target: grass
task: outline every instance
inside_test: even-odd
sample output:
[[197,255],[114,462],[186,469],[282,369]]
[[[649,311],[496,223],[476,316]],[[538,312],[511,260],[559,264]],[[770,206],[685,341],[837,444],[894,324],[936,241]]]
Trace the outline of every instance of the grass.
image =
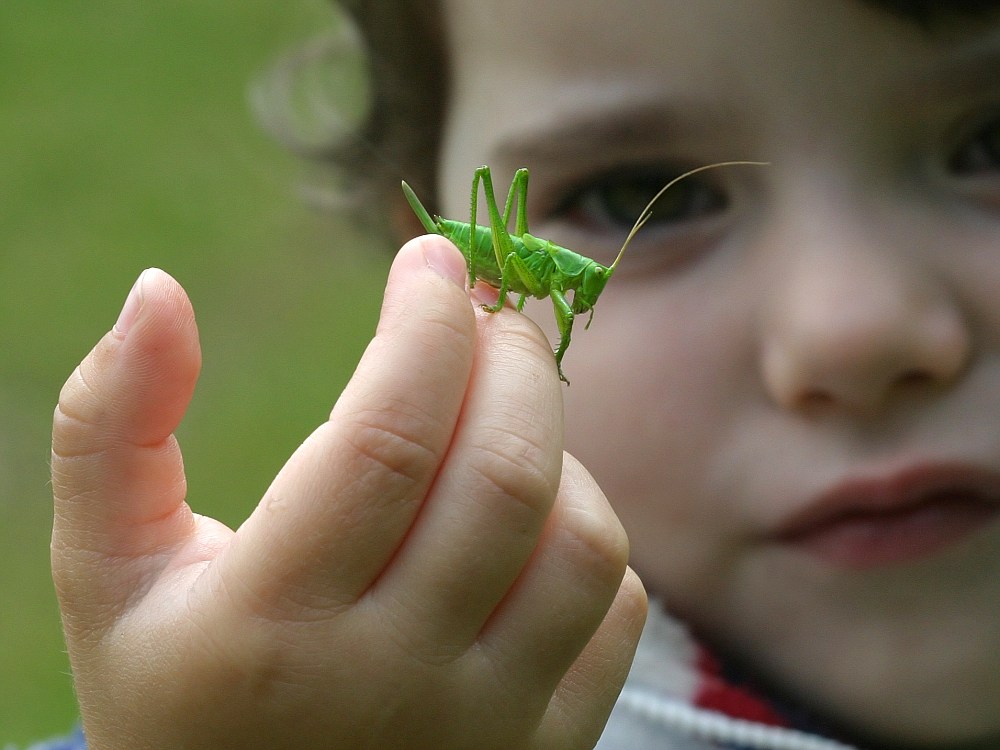
[[346,223],[307,209],[294,190],[300,166],[257,128],[247,106],[247,83],[282,51],[332,21],[324,0],[139,3],[123,0],[68,4],[49,0],[6,0],[0,7],[0,284],[0,645],[0,742],[21,745],[67,729],[77,716],[47,563],[51,507],[47,462],[51,413],[62,381],[109,326],[139,270],[153,264],[167,269],[186,286],[198,313],[205,363],[195,402],[179,434],[189,477],[189,500],[196,509],[236,526],[249,512],[286,456],[327,413],[372,332],[388,258],[369,247]]

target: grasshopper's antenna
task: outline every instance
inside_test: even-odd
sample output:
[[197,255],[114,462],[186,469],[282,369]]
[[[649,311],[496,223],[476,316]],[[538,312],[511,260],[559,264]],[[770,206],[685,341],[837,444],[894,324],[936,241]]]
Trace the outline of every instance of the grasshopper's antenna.
[[701,166],[690,170],[671,180],[658,191],[648,203],[643,210],[628,234],[615,260],[608,269],[614,271],[622,258],[626,249],[631,241],[652,215],[652,207],[667,190],[680,181],[696,173],[710,169],[727,166],[742,165],[767,165],[771,162],[738,160],[715,163]]

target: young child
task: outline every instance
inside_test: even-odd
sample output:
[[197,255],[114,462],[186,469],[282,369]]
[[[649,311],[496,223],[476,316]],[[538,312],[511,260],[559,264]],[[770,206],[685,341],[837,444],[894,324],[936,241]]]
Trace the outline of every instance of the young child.
[[771,162],[703,171],[672,188],[631,246],[599,302],[591,330],[578,329],[563,365],[572,387],[559,383],[550,345],[525,314],[482,311],[497,292],[480,284],[468,294],[463,256],[439,236],[406,242],[392,267],[377,333],[331,415],[292,456],[249,519],[235,532],[187,508],[180,452],[172,436],[192,396],[200,358],[192,308],[178,284],[157,269],[140,276],[115,325],[70,378],[61,395],[53,434],[53,566],[87,739],[91,748],[591,748],[807,747],[1000,748],[1000,3],[866,0],[633,0],[445,0],[441,4],[373,2],[353,9],[370,43],[374,80],[372,119],[362,138],[391,168],[363,174],[402,234],[421,232],[397,188],[402,177],[448,218],[466,219],[473,170],[488,163],[501,192],[516,167],[530,168],[529,231],[607,263],[652,192],[688,168],[737,158]]

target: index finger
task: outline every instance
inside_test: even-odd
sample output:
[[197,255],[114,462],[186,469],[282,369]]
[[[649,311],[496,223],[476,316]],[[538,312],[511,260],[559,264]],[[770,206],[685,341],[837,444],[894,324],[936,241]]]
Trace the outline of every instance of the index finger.
[[272,483],[263,500],[238,533],[225,565],[253,588],[253,596],[278,607],[291,598],[306,606],[326,608],[338,602],[349,604],[363,593],[388,562],[416,515],[452,438],[470,376],[475,342],[475,319],[465,287],[466,269],[464,258],[448,240],[430,235],[408,242],[400,251],[391,270],[377,332],[330,416],[298,449]]

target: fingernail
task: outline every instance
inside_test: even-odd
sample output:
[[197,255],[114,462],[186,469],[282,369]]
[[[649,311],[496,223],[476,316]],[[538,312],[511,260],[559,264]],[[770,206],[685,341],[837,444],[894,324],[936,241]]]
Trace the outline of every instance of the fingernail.
[[441,277],[454,283],[464,290],[467,276],[467,267],[464,259],[456,249],[438,241],[428,241],[423,243],[422,250],[426,265]]
[[135,281],[128,295],[119,315],[114,327],[115,332],[124,337],[128,332],[137,318],[142,306],[143,299],[142,290],[142,281],[146,271],[144,270]]

